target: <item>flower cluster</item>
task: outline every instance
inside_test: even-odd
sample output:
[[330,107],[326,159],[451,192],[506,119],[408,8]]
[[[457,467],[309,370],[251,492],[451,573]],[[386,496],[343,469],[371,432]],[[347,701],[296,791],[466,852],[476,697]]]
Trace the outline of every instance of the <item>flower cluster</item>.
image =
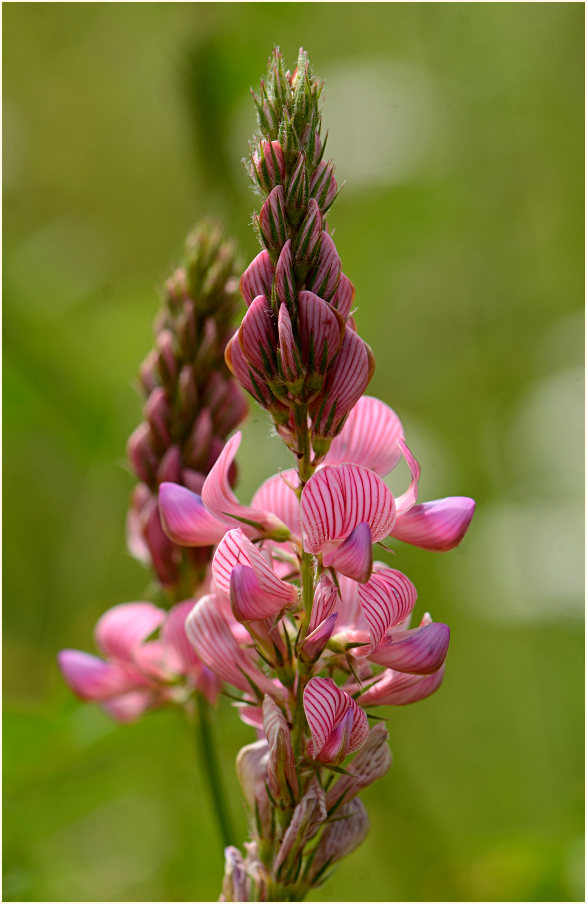
[[231,325],[237,308],[238,286],[234,244],[224,240],[219,227],[203,222],[191,233],[186,242],[184,263],[166,283],[163,306],[155,323],[156,347],[148,354],[139,371],[139,382],[145,397],[144,420],[131,435],[127,449],[129,461],[140,482],[133,491],[127,525],[129,548],[136,557],[154,569],[160,583],[178,599],[190,595],[204,578],[212,550],[181,551],[162,531],[157,508],[157,490],[162,481],[174,481],[199,493],[207,474],[222,449],[227,436],[244,418],[247,408],[243,395],[224,364],[224,351],[233,331]]
[[271,60],[268,79],[261,83],[260,97],[255,97],[260,134],[254,141],[247,166],[254,184],[265,200],[255,220],[263,248],[241,277],[241,292],[248,309],[238,332],[227,348],[226,359],[233,373],[258,402],[271,413],[282,440],[302,459],[305,453],[304,443],[311,441],[317,461],[321,459],[348,414],[365,389],[375,368],[369,346],[358,336],[351,314],[354,286],[342,271],[340,258],[327,226],[326,215],[338,192],[333,163],[324,159],[325,143],[321,138],[320,83],[312,77],[308,57],[302,50],[293,75],[284,71],[281,55],[276,52]]

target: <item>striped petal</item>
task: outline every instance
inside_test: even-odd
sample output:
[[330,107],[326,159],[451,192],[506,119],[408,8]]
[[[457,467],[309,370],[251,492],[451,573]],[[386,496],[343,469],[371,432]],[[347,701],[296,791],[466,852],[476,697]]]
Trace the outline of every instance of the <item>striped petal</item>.
[[200,496],[180,485],[172,483],[162,483],[159,489],[159,510],[163,527],[168,537],[175,543],[181,546],[203,546],[214,545],[219,541],[226,531],[226,520],[220,520],[206,509]]
[[318,261],[307,283],[308,288],[327,302],[331,300],[336,291],[339,281],[341,270],[341,262],[335,245],[330,235],[323,230]]
[[230,596],[232,611],[236,619],[241,622],[246,622],[270,618],[278,614],[284,607],[284,602],[281,596],[263,589],[254,569],[246,565],[238,564],[232,570],[230,578]]
[[331,302],[332,306],[338,311],[346,321],[349,316],[355,295],[354,285],[345,274],[341,274],[336,292]]
[[338,600],[338,592],[337,588],[329,574],[325,572],[321,577],[316,587],[310,620],[308,630],[312,632],[332,613]]
[[307,683],[303,696],[303,705],[312,737],[308,745],[308,753],[311,758],[326,762],[341,761],[348,754],[358,749],[365,741],[369,732],[366,714],[347,693],[337,686],[332,679],[315,677]]
[[93,655],[78,650],[66,649],[59,652],[57,659],[63,676],[73,692],[80,698],[87,701],[104,701],[135,688],[139,679],[117,664],[107,662]]
[[310,633],[306,637],[301,648],[304,655],[308,661],[313,662],[317,660],[323,651],[333,633],[338,616],[337,612],[332,612]]
[[415,587],[409,579],[401,572],[390,568],[385,568],[374,572],[368,582],[358,587],[358,600],[369,627],[373,644],[377,645],[381,640],[388,629],[393,627],[407,617],[414,607],[417,599],[417,592]]
[[[282,249],[277,262],[275,270],[275,291],[278,301],[287,305],[288,309],[293,311],[295,306],[297,295],[295,276],[293,264],[291,245],[291,241],[289,238]],[[270,298],[271,291],[263,293]]]
[[365,522],[361,522],[353,530],[347,539],[331,553],[325,553],[323,557],[323,563],[325,567],[331,567],[343,574],[362,584],[368,581],[371,575],[373,563],[372,550],[372,540],[369,525]]
[[413,675],[391,670],[387,670],[376,684],[367,689],[359,698],[362,706],[379,705],[406,705],[424,699],[436,691],[441,685],[444,675],[444,665],[438,671],[430,675]]
[[328,547],[334,541],[346,539],[361,522],[365,522],[370,529],[372,542],[378,542],[390,532],[395,519],[394,496],[378,475],[364,467],[352,464],[343,464],[336,466],[326,465],[313,475],[304,488],[301,499],[301,511],[305,545],[307,550],[315,554],[324,551],[332,551],[332,546]]
[[132,662],[136,648],[146,640],[165,620],[165,611],[148,602],[135,602],[118,605],[110,609],[101,616],[96,625],[94,634],[97,647],[105,655],[115,660],[119,660],[123,662]]
[[399,671],[420,675],[426,675],[437,671],[444,663],[448,650],[450,635],[450,629],[446,624],[432,622],[411,630],[391,632],[388,636],[384,637],[374,650],[369,654],[369,659],[377,664]]
[[253,373],[245,357],[241,347],[237,332],[228,343],[225,350],[225,358],[227,366],[241,385],[244,388],[264,407],[268,407],[272,398],[266,386],[259,376]]
[[420,476],[420,466],[410,451],[403,438],[398,438],[398,448],[405,459],[410,471],[411,479],[410,484],[407,491],[396,498],[396,509],[398,516],[402,515],[411,509],[416,504],[418,493],[418,484]]
[[283,376],[287,382],[293,382],[303,375],[303,370],[295,340],[290,316],[286,304],[282,303],[280,306],[278,320],[278,336],[280,357]]
[[229,478],[231,468],[242,438],[239,430],[235,435],[228,440],[213,467],[207,477],[202,489],[202,500],[207,509],[218,518],[229,517],[254,522],[254,525],[243,524],[242,530],[250,536],[257,536],[261,533],[279,533],[279,539],[284,539],[289,535],[289,531],[279,519],[270,513],[257,508],[241,505],[231,489]]
[[239,565],[245,565],[253,570],[259,585],[259,592],[266,598],[274,598],[276,607],[275,611],[293,603],[297,600],[298,590],[293,585],[279,579],[258,549],[247,538],[241,530],[237,529],[227,532],[217,549],[212,562],[212,573],[215,585],[220,593],[229,599],[231,591],[231,577],[233,570]]
[[299,293],[298,302],[299,329],[300,335],[302,356],[305,364],[310,371],[324,373],[339,350],[343,341],[344,327],[344,322],[328,304],[311,291],[303,291]]
[[297,472],[293,468],[281,472],[267,479],[256,492],[251,501],[251,507],[273,514],[288,527],[294,536],[301,537],[301,530],[299,500],[295,490],[299,485],[299,478]]
[[258,254],[247,268],[243,274],[240,281],[240,288],[241,294],[247,306],[250,306],[255,298],[260,295],[264,295],[270,297],[273,278],[273,268],[271,262],[270,256],[267,250],[263,250]]
[[327,464],[336,464],[346,462],[360,464],[374,471],[382,477],[389,473],[399,462],[402,453],[397,441],[403,437],[403,427],[396,413],[388,406],[375,397],[363,396],[351,411],[340,434],[333,440],[326,458]]
[[275,370],[275,352],[277,344],[277,330],[270,304],[265,295],[260,295],[252,302],[245,315],[238,332],[239,341],[246,360],[260,375],[272,376]]
[[362,395],[374,372],[374,358],[368,346],[353,330],[346,328],[341,350],[329,369],[328,378],[322,396],[326,401],[317,414],[314,430],[318,436],[335,436],[339,430],[344,419]]
[[467,531],[475,510],[475,501],[468,497],[449,497],[412,506],[407,512],[398,516],[396,523],[390,533],[392,537],[422,548],[433,551],[448,551],[459,544]]
[[251,687],[245,675],[249,676],[263,693],[275,693],[273,682],[258,669],[239,645],[221,611],[214,594],[208,594],[198,601],[186,620],[185,626],[186,634],[200,658],[216,675],[243,691],[250,693]]

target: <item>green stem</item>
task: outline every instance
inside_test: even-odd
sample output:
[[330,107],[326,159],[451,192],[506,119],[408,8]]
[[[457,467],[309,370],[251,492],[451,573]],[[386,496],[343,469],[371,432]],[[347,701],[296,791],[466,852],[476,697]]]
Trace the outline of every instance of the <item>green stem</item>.
[[215,749],[210,714],[210,705],[202,693],[196,692],[195,697],[197,709],[196,730],[199,756],[215,815],[222,846],[222,856],[224,860],[224,848],[229,845],[235,844],[235,837],[231,822],[230,814]]

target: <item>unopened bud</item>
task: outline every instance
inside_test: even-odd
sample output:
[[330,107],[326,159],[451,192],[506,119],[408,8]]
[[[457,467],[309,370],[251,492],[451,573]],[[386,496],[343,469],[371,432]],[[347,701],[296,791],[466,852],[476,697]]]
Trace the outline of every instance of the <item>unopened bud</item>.
[[327,815],[324,791],[322,789],[316,778],[312,778],[307,790],[295,809],[289,826],[285,833],[280,847],[273,864],[273,871],[276,877],[287,878],[288,873],[300,855],[306,842],[312,838],[326,819]]
[[225,869],[222,887],[222,895],[224,900],[228,902],[243,902],[248,901],[247,890],[247,876],[244,861],[241,853],[235,846],[227,846],[224,851],[225,855]]
[[275,269],[274,291],[277,302],[277,308],[282,303],[286,304],[290,313],[294,311],[296,299],[296,287],[292,256],[291,241],[289,238],[281,250]]
[[155,474],[158,464],[158,458],[153,448],[152,441],[152,432],[149,424],[143,422],[135,429],[129,438],[127,445],[127,456],[137,476],[148,485],[154,485]]
[[296,226],[302,218],[307,207],[309,196],[309,182],[307,172],[305,155],[300,153],[288,183],[285,197],[286,211],[289,222]]
[[258,226],[261,237],[268,250],[277,256],[287,239],[287,225],[285,212],[284,193],[283,186],[279,185],[270,192],[262,207],[258,219]]
[[196,315],[194,302],[190,299],[185,299],[182,310],[177,320],[176,330],[184,357],[189,358],[193,357],[196,347],[197,340],[196,321]]
[[307,270],[319,255],[322,229],[322,217],[318,203],[315,199],[311,199],[308,205],[307,213],[295,237],[295,243],[292,250],[296,268]]
[[265,695],[263,703],[263,725],[268,744],[269,753],[268,766],[268,783],[270,791],[275,798],[288,804],[297,797],[298,787],[294,756],[291,741],[291,731],[280,708],[269,695]]
[[193,468],[198,469],[204,469],[209,455],[210,445],[212,441],[213,434],[211,413],[208,408],[203,408],[194,423],[184,447],[184,454],[186,462]]
[[170,427],[171,413],[169,401],[166,390],[162,387],[157,387],[151,394],[147,400],[144,407],[144,415],[150,426],[154,436],[163,447],[167,447],[171,441]]
[[262,141],[257,151],[252,154],[252,173],[263,192],[267,195],[277,184],[283,184],[285,177],[285,162],[282,148],[278,141]]
[[268,839],[271,834],[271,806],[266,787],[269,753],[267,741],[263,739],[241,748],[236,758],[236,769],[239,782],[245,799],[254,818],[255,835]]
[[386,774],[391,765],[392,759],[388,743],[388,732],[384,722],[379,722],[372,728],[366,741],[347,768],[349,774],[341,776],[333,786],[328,790],[327,799],[327,804],[329,811],[350,800],[364,788],[368,786]]
[[172,445],[168,449],[161,460],[156,474],[157,483],[168,482],[176,483],[180,481],[182,458],[180,449],[176,445]]
[[198,402],[198,395],[193,367],[186,363],[181,369],[179,374],[177,387],[179,414],[184,423],[189,423],[192,418]]
[[321,239],[320,253],[314,269],[306,281],[307,288],[326,301],[330,302],[336,291],[339,282],[341,270],[341,262],[333,240],[327,232],[323,231]]
[[160,384],[160,371],[158,363],[159,357],[156,351],[153,348],[149,353],[141,365],[139,371],[139,379],[141,384],[147,395],[151,393],[156,386]]
[[369,825],[366,809],[359,799],[355,799],[337,809],[332,822],[327,822],[317,847],[316,853],[312,861],[310,874],[312,881],[322,875],[327,867],[341,860],[347,856],[361,844],[368,833]]
[[317,200],[322,211],[326,212],[334,200],[338,190],[337,182],[334,176],[334,166],[332,162],[321,161],[317,167],[310,181],[310,195]]

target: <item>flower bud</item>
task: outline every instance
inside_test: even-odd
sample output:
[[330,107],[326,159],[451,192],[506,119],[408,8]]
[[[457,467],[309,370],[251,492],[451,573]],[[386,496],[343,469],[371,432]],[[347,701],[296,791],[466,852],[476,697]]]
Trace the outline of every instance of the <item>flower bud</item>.
[[263,725],[268,744],[269,754],[267,767],[269,789],[276,800],[290,804],[298,794],[298,783],[295,766],[295,761],[291,741],[291,731],[280,708],[269,695],[265,695],[263,703]]
[[203,408],[195,420],[187,440],[184,446],[184,457],[187,464],[191,467],[197,469],[203,469],[208,458],[211,443],[213,434],[212,429],[212,420],[210,412],[208,408]]
[[182,311],[178,317],[176,328],[178,338],[183,354],[187,358],[192,358],[195,352],[197,341],[196,318],[195,307],[194,303],[190,298],[184,302]]
[[240,282],[240,292],[247,306],[248,307],[258,295],[264,295],[270,297],[273,280],[273,269],[270,256],[266,250],[262,250],[254,259],[242,275]]
[[296,226],[302,218],[306,209],[309,197],[309,182],[307,172],[305,155],[300,153],[288,183],[285,198],[286,211],[289,222]]
[[366,809],[359,799],[355,799],[337,809],[333,822],[327,822],[317,847],[316,853],[312,861],[310,877],[312,883],[316,882],[328,867],[346,857],[362,843],[368,833],[369,825]]
[[178,413],[183,423],[189,424],[197,407],[198,395],[195,376],[193,367],[189,364],[184,364],[179,373],[177,384]]
[[252,154],[252,175],[258,183],[262,191],[267,195],[277,184],[283,184],[285,177],[285,163],[282,148],[278,141],[261,141],[258,149]]
[[261,237],[269,252],[273,252],[276,257],[288,238],[283,186],[278,185],[269,194],[262,207],[258,217],[258,226]]
[[332,162],[327,162],[321,161],[317,167],[310,181],[310,195],[317,200],[321,210],[325,213],[334,200],[336,196],[338,189],[337,183],[334,177],[334,166]]
[[307,213],[295,237],[292,250],[297,272],[301,271],[304,275],[315,260],[319,254],[322,229],[322,217],[319,206],[315,199],[311,199],[308,205]]
[[155,387],[160,384],[160,370],[158,365],[159,357],[156,351],[153,349],[148,354],[139,369],[139,380],[147,396]]
[[247,876],[243,858],[239,850],[233,846],[227,846],[225,849],[225,869],[222,887],[222,895],[224,900],[228,902],[243,902],[248,901],[247,890]]
[[177,358],[175,352],[175,344],[173,335],[170,330],[166,329],[158,334],[156,345],[159,352],[158,360],[158,364],[162,379],[165,384],[173,383],[177,375]]
[[170,427],[171,413],[169,401],[166,390],[162,387],[157,387],[150,395],[145,404],[144,409],[144,413],[145,417],[148,422],[154,436],[163,447],[167,447],[171,441]]
[[271,806],[266,786],[267,778],[267,768],[269,757],[269,751],[267,741],[263,739],[254,743],[247,745],[240,750],[236,758],[236,767],[237,775],[243,794],[251,812],[255,818],[256,826],[253,834],[266,838],[271,838]]
[[335,294],[340,279],[341,267],[341,262],[334,243],[329,234],[323,230],[319,256],[314,268],[306,281],[307,288],[329,303]]
[[301,652],[306,661],[311,662],[317,661],[327,644],[334,630],[338,616],[334,611],[323,621],[317,626],[315,630],[308,634],[301,647]]
[[292,258],[291,241],[289,238],[282,249],[277,262],[275,270],[274,291],[278,306],[282,303],[286,304],[290,313],[294,311],[296,300],[296,284]]
[[367,740],[347,768],[347,774],[340,777],[334,785],[328,790],[327,799],[327,804],[329,811],[343,803],[346,803],[366,787],[385,775],[391,766],[392,758],[388,743],[388,732],[384,722],[378,722],[370,731]]
[[168,448],[160,462],[157,471],[157,483],[168,482],[179,482],[181,474],[182,457],[180,449],[177,445],[173,445]]
[[149,424],[143,422],[135,429],[129,438],[127,445],[127,456],[137,476],[147,484],[153,486],[155,474],[158,464],[158,458],[153,449],[152,442],[152,433]]
[[324,792],[317,780],[313,777],[304,795],[295,809],[292,818],[273,863],[273,874],[279,878],[287,878],[288,873],[296,864],[296,860],[300,856],[304,846],[315,834],[326,819],[327,815]]

